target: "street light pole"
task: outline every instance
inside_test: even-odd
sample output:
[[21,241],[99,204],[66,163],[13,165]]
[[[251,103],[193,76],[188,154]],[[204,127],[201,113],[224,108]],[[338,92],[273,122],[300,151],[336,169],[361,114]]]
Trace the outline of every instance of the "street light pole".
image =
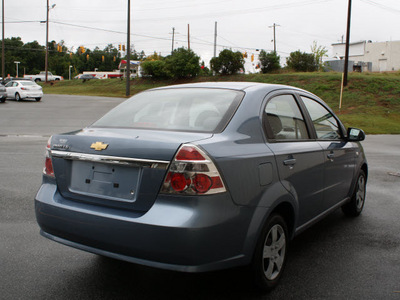
[[128,0],[128,4],[127,23],[127,56],[126,75],[126,96],[129,96],[130,94],[130,0]]
[[16,65],[16,78],[18,78],[18,65],[21,63],[18,61],[14,61],[14,62]]
[[45,62],[45,81],[47,84],[48,80],[48,42],[49,24],[49,0],[47,0],[46,13],[46,45]]
[[71,71],[72,65],[69,65],[69,80],[71,80]]
[[5,77],[5,51],[4,34],[5,36],[4,29],[4,0],[2,0],[2,78],[4,81]]

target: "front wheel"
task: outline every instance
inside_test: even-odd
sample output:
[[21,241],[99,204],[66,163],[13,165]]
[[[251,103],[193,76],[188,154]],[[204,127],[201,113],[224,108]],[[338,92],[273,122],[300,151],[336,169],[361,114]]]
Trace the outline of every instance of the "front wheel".
[[6,101],[6,97],[2,97],[4,98],[0,98],[0,102],[3,103]]
[[288,246],[288,231],[286,223],[283,217],[278,214],[273,214],[267,220],[256,247],[251,267],[256,285],[259,288],[264,291],[269,291],[276,287],[282,275],[285,266]]
[[37,101],[38,102],[42,99],[39,97],[34,99]]
[[344,214],[348,216],[355,217],[360,215],[363,209],[365,201],[366,193],[366,175],[364,171],[360,170],[357,181],[356,188],[350,201],[341,207]]
[[21,98],[19,94],[20,93],[16,93],[15,96],[16,101],[20,101],[21,99]]

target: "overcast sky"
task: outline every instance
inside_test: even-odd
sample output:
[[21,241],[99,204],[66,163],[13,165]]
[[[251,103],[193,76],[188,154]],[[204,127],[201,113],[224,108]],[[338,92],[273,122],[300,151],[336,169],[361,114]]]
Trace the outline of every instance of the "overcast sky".
[[[256,54],[256,49],[273,50],[273,29],[269,27],[274,23],[279,24],[276,28],[276,42],[278,54],[282,57],[288,56],[290,52],[298,50],[309,52],[313,41],[327,48],[331,55],[331,44],[339,42],[345,34],[346,26],[348,0],[172,0],[168,1],[158,0],[131,0],[131,42],[137,51],[144,50],[148,56],[155,51],[167,56],[171,51],[172,27],[175,27],[175,48],[188,46],[188,24],[190,24],[190,47],[208,64],[213,54],[214,34],[215,22],[218,22],[217,53],[225,48]],[[127,0],[49,0],[50,6],[55,5],[50,11],[49,40],[65,41],[65,45],[75,51],[77,47],[82,46],[93,49],[97,46],[102,49],[108,44],[126,43],[127,21]],[[370,40],[377,42],[400,40],[400,0],[352,0],[352,15],[351,42]],[[44,46],[46,36],[45,25],[39,22],[46,20],[46,0],[5,0],[5,38],[20,36],[24,43],[36,40]]]

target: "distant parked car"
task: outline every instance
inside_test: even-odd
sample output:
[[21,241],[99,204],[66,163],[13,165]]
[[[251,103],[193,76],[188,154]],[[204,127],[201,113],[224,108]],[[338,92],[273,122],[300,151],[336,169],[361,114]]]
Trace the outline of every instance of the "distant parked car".
[[30,80],[12,80],[5,85],[7,96],[9,98],[15,99],[17,101],[18,101],[22,99],[33,98],[37,101],[40,101],[43,95],[42,87]]
[[83,80],[83,81],[95,79],[99,79],[94,75],[88,74],[81,74],[83,75],[79,75],[78,78],[79,79]]
[[6,89],[4,85],[0,84],[0,102],[3,103],[6,101],[7,95]]
[[[46,72],[44,71],[43,71],[36,75],[24,75],[24,78],[30,79],[36,82],[40,82],[40,81],[44,82],[46,78]],[[47,72],[47,79],[49,81],[57,81],[64,80],[64,78],[62,76],[54,75],[50,72]]]
[[[201,272],[251,264],[251,277],[260,288],[267,290],[276,286],[283,272],[287,258],[289,240],[339,207],[347,216],[359,216],[364,206],[368,168],[361,142],[365,137],[363,131],[355,128],[346,129],[330,108],[318,97],[306,91],[289,86],[242,82],[225,83],[202,83],[157,88],[137,94],[112,110],[89,127],[81,130],[52,136],[47,145],[43,182],[35,198],[36,216],[43,236],[66,245],[101,255],[154,267],[187,272]],[[347,231],[337,233],[347,235]]]

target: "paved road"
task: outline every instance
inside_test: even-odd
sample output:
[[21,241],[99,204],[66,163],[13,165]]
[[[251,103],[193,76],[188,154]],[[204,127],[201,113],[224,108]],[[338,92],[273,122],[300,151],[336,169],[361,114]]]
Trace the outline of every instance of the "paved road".
[[33,198],[40,185],[44,158],[44,150],[48,137],[53,133],[71,131],[88,125],[123,100],[111,98],[45,95],[41,103],[8,101],[0,106],[0,299],[311,299],[400,299],[400,177],[394,175],[400,171],[400,136],[368,136],[364,142],[370,169],[366,207],[362,215],[355,219],[346,218],[338,211],[297,237],[291,245],[286,272],[279,287],[268,295],[260,295],[251,290],[242,269],[238,269],[202,274],[187,274],[159,270],[103,258],[52,242],[40,236],[33,209]]

